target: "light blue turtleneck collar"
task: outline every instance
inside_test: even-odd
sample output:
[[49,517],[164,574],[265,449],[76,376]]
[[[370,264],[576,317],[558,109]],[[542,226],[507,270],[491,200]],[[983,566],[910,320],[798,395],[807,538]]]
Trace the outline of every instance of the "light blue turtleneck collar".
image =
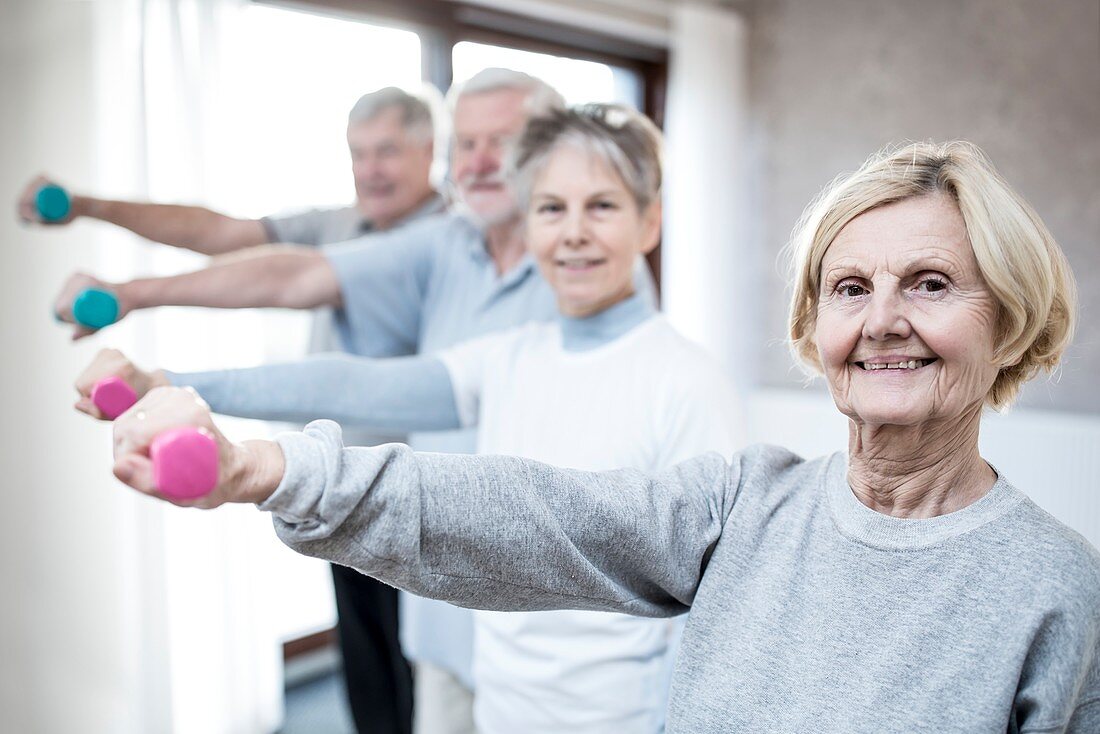
[[579,352],[590,350],[613,341],[653,316],[656,312],[649,300],[636,293],[631,296],[594,315],[581,318],[559,315],[563,347],[566,351]]

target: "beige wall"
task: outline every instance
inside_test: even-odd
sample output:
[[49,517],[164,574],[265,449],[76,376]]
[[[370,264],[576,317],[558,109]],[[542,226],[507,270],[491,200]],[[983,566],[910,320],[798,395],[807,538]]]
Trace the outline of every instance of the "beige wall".
[[805,203],[837,173],[852,169],[881,145],[900,140],[968,138],[983,147],[1006,178],[1035,206],[1067,253],[1080,284],[1082,324],[1058,384],[1035,383],[1026,391],[1023,406],[1100,413],[1100,150],[1100,3],[1092,0],[922,0],[918,2],[871,0],[759,0],[748,7],[750,50],[752,182],[750,211],[761,213],[751,222],[752,268],[758,273],[764,350],[759,370],[761,382],[773,386],[797,384],[801,376],[792,370],[784,344],[784,284],[774,263]]

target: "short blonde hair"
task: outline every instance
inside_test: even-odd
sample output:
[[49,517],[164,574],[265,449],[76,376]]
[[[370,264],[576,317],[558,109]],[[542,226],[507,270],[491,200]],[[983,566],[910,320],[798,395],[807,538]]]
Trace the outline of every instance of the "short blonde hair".
[[983,279],[998,304],[995,339],[995,361],[1003,366],[986,397],[986,403],[999,410],[1012,404],[1022,384],[1042,370],[1053,371],[1073,336],[1077,291],[1065,256],[1038,215],[998,174],[978,147],[962,140],[945,143],[915,143],[883,151],[870,158],[855,174],[835,180],[807,207],[791,241],[794,290],[789,311],[789,333],[793,354],[803,365],[820,374],[821,364],[814,336],[820,290],[820,268],[825,253],[843,227],[858,216],[878,207],[912,198],[939,193],[950,196],[960,210]]

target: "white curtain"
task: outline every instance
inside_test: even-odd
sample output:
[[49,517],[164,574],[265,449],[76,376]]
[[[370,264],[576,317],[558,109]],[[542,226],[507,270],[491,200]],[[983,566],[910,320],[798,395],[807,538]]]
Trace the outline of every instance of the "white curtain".
[[[138,646],[141,668],[153,674],[149,684],[158,688],[157,726],[140,731],[166,730],[180,734],[222,732],[260,733],[277,730],[282,718],[281,646],[264,607],[267,601],[256,562],[261,549],[270,544],[270,521],[252,508],[229,508],[217,513],[186,512],[136,499],[135,509],[143,518],[135,524],[135,557],[142,570],[133,585],[149,629]],[[148,200],[206,202],[218,171],[213,157],[224,121],[220,113],[226,89],[221,80],[221,56],[232,37],[242,3],[238,0],[126,0],[99,4],[98,137],[100,155],[96,188]],[[109,339],[143,365],[170,365],[179,370],[197,368],[214,353],[226,364],[256,362],[263,356],[265,334],[255,313],[222,314],[167,311],[136,314]],[[172,273],[202,265],[203,257],[170,249],[128,244],[125,248],[104,247],[100,271],[107,277],[129,278],[137,274]],[[262,426],[226,423],[235,436],[265,435]],[[132,243],[133,237],[114,232],[105,235]]]
[[72,270],[83,269],[112,279],[192,264],[182,256],[165,254],[116,229],[84,220],[62,229],[19,228],[9,208],[27,179],[39,172],[52,173],[75,189],[127,197],[202,200],[207,183],[207,140],[217,113],[219,29],[231,28],[236,6],[228,1],[191,2],[43,0],[0,4],[0,156],[0,191],[6,214],[0,218],[0,322],[4,343],[0,369],[0,402],[6,411],[0,446],[5,527],[0,539],[0,730],[108,734],[271,732],[281,719],[281,675],[278,643],[263,626],[251,562],[254,548],[270,537],[269,521],[251,509],[205,514],[176,510],[122,489],[111,475],[110,428],[74,413],[72,380],[100,347],[116,346],[148,365],[165,363],[171,355],[223,349],[236,358],[254,348],[229,319],[170,325],[171,314],[143,314],[76,346],[48,316],[55,293]]

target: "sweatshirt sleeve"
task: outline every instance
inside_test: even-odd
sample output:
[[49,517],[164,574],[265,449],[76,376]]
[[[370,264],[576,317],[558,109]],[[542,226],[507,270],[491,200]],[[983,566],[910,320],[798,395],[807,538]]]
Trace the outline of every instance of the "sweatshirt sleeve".
[[286,458],[286,472],[278,489],[260,508],[274,513],[277,535],[295,551],[346,565],[413,593],[468,607],[497,610],[589,609],[622,612],[642,616],[670,616],[684,612],[692,603],[704,564],[716,542],[738,484],[739,465],[728,466],[718,454],[702,456],[654,476],[631,470],[596,473],[560,469],[532,461],[509,457],[420,454],[398,444],[370,449],[343,448],[338,425],[318,420],[301,433],[281,434],[278,439]]
[[326,418],[376,429],[400,431],[450,430],[460,427],[455,400],[448,371],[438,359],[421,356],[374,359],[334,354],[326,354],[295,362],[240,369],[192,373],[166,373],[174,385],[193,387],[216,413],[254,419],[302,422]]

